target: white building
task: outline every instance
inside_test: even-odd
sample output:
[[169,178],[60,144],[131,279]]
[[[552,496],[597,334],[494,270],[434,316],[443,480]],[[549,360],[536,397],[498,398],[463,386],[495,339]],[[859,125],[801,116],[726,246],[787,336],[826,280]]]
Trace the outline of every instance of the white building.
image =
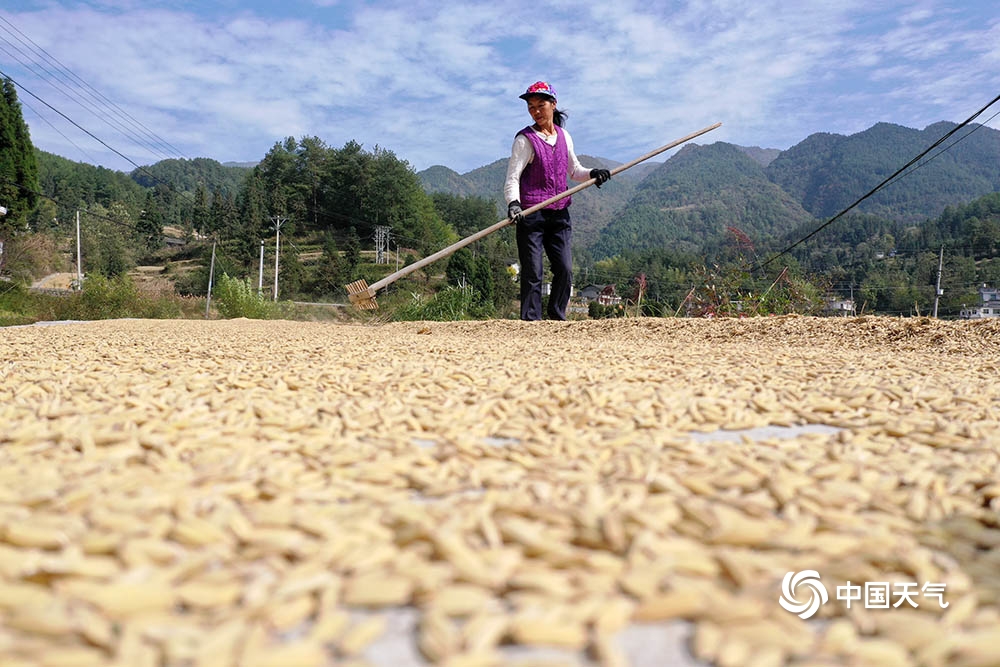
[[1000,318],[1000,289],[996,288],[989,288],[984,284],[979,289],[980,301],[972,307],[963,307],[959,314],[960,318],[965,319]]
[[851,316],[856,315],[856,305],[853,299],[844,299],[833,296],[825,298],[825,311],[829,313],[845,316]]

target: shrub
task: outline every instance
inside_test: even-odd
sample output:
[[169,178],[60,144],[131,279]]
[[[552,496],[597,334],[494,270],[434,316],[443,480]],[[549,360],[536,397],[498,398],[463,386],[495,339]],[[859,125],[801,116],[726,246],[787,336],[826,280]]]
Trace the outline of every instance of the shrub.
[[100,274],[90,274],[84,280],[82,290],[78,293],[63,299],[58,313],[59,319],[97,320],[130,317],[145,317],[146,307],[132,279],[125,275],[108,278]]
[[68,268],[61,256],[57,238],[53,235],[38,233],[15,237],[7,241],[4,252],[2,267],[15,281],[30,284],[35,279],[57,271],[64,270]]
[[479,319],[487,319],[494,316],[494,310],[491,304],[485,302],[479,294],[473,290],[454,287],[448,287],[427,298],[415,294],[411,301],[397,309],[393,314],[393,319],[400,321],[416,321],[420,320],[439,321],[449,321]]
[[63,296],[32,292],[22,285],[14,283],[0,283],[0,326],[58,320],[90,320],[124,318],[168,319],[182,317],[181,300],[174,295],[164,293],[151,295],[142,293],[129,276],[120,276],[110,279],[96,273],[86,278],[82,291]]
[[219,314],[225,318],[236,318],[243,317],[253,319],[270,319],[276,317],[278,311],[274,303],[258,292],[249,279],[243,279],[233,278],[224,273],[213,290]]
[[6,326],[22,324],[28,324],[35,321],[31,314],[30,296],[26,288],[21,283],[4,281],[0,283],[0,326]]

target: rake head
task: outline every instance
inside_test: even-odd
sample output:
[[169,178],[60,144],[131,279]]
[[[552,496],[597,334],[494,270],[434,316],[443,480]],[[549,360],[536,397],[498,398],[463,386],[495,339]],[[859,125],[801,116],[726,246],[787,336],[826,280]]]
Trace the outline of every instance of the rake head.
[[360,279],[345,286],[350,301],[357,307],[362,310],[377,310],[378,306],[375,297],[375,292],[371,290],[364,279]]

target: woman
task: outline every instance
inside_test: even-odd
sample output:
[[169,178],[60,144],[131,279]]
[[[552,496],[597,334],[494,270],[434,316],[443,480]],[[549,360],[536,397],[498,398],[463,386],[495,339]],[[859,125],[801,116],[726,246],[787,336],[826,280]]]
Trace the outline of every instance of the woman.
[[547,311],[549,319],[565,320],[572,282],[571,223],[568,208],[572,197],[567,197],[525,217],[521,207],[529,208],[567,190],[567,177],[576,181],[595,180],[598,187],[611,177],[608,169],[586,169],[580,163],[575,153],[572,138],[562,127],[566,114],[558,109],[555,91],[548,83],[540,81],[533,84],[519,97],[526,101],[529,114],[534,122],[516,134],[508,167],[504,191],[505,199],[508,203],[508,218],[515,222],[521,273],[521,320],[542,320],[541,297],[543,272],[542,251],[548,256],[553,276]]

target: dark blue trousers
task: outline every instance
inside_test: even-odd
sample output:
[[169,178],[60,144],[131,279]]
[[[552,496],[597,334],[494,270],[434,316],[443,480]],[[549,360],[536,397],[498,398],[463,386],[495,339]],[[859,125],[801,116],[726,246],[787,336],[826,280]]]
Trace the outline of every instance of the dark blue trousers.
[[571,225],[568,208],[559,210],[544,209],[525,217],[523,221],[516,225],[516,235],[521,268],[520,279],[521,319],[531,321],[542,319],[541,303],[543,276],[543,250],[548,257],[553,275],[547,310],[548,319],[565,320],[572,282]]

